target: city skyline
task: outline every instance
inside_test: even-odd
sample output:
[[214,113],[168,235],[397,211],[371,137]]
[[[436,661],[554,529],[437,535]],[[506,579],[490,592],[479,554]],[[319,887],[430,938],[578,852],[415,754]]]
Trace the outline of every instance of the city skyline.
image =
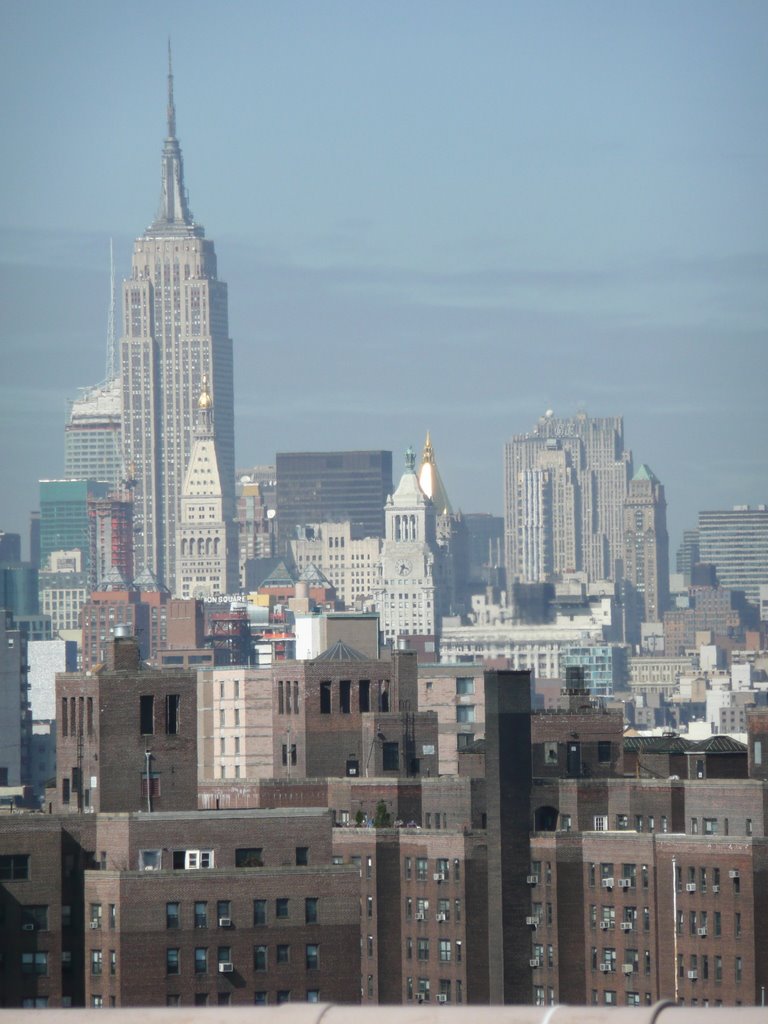
[[[701,510],[765,501],[764,428],[766,206],[762,186],[768,149],[760,127],[767,81],[761,56],[768,33],[768,13],[759,5],[680,4],[621,13],[604,4],[552,4],[553,20],[530,4],[513,11],[491,2],[478,13],[453,3],[376,11],[334,2],[319,12],[306,3],[287,10],[229,8],[218,12],[168,2],[152,9],[156,40],[142,19],[128,26],[116,8],[82,2],[70,8],[9,6],[2,11],[5,94],[16,98],[1,115],[11,159],[4,168],[0,220],[2,279],[4,528],[26,534],[40,478],[61,476],[66,400],[104,377],[110,236],[114,237],[118,280],[127,276],[132,241],[150,219],[157,193],[157,145],[163,125],[165,23],[173,31],[179,125],[192,197],[216,244],[231,295],[230,332],[235,341],[237,465],[273,461],[276,451],[388,448],[398,454],[431,431],[455,508],[501,512],[504,443],[552,407],[558,415],[623,416],[634,460],[651,464],[667,490],[671,550]],[[227,54],[198,75],[197,64],[215,50]],[[35,75],[21,73],[35,52]]]

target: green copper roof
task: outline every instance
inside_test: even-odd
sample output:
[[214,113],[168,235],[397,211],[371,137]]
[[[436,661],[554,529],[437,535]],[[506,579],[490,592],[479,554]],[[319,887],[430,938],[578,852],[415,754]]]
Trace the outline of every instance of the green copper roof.
[[638,468],[634,475],[633,480],[647,480],[658,485],[659,482],[652,471],[647,465],[643,463]]

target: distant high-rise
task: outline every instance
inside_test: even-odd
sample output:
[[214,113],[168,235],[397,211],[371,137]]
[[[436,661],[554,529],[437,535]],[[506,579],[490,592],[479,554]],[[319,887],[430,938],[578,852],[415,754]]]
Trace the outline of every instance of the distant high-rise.
[[65,433],[64,476],[69,479],[90,479],[109,484],[113,488],[118,488],[122,474],[121,437],[121,391],[119,379],[115,378],[92,388],[84,389],[79,397],[71,402]]
[[290,540],[296,536],[296,527],[316,523],[349,521],[358,536],[384,536],[384,505],[392,490],[392,451],[369,451],[305,452],[294,453],[278,452],[276,458],[276,495],[279,545],[281,553],[285,553]]
[[583,570],[590,579],[620,579],[623,573],[623,504],[632,470],[632,453],[624,449],[622,417],[592,418],[583,413],[569,419],[558,419],[550,412],[541,417],[531,433],[512,437],[505,447],[505,539],[508,582],[542,582],[552,577]]
[[730,510],[716,511],[703,511],[699,513],[699,535],[701,561],[715,565],[719,584],[724,587],[743,591],[748,600],[757,604],[759,600],[760,585],[768,582],[768,505],[761,504],[755,507],[737,506]]
[[693,568],[700,560],[700,552],[699,531],[695,529],[684,530],[682,541],[676,553],[676,572],[685,575],[686,584],[690,582]]
[[207,376],[216,414],[214,435],[221,480],[224,519],[234,519],[234,416],[232,343],[228,333],[227,286],[218,279],[214,243],[204,238],[204,229],[193,220],[184,183],[182,155],[176,133],[173,82],[169,54],[167,132],[162,155],[162,183],[160,207],[154,222],[134,244],[131,276],[123,285],[124,332],[121,342],[123,456],[126,464],[135,466],[134,518],[136,570],[150,569],[172,589],[176,587],[176,534],[183,482],[192,449],[196,407],[203,377]]
[[624,564],[625,580],[631,585],[638,600],[638,611],[645,622],[660,622],[667,607],[669,598],[669,559],[664,488],[649,468],[644,464],[639,467],[630,483],[627,497],[624,503]]

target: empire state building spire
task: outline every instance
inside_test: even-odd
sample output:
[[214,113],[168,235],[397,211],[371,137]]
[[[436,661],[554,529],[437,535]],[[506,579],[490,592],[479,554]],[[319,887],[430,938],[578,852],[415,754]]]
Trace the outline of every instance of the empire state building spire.
[[183,161],[180,147],[176,134],[176,116],[173,89],[173,75],[170,39],[168,43],[167,108],[167,134],[164,144],[161,163],[162,181],[160,205],[157,216],[148,232],[165,234],[181,231],[186,232],[193,227],[195,235],[202,235],[202,228],[196,225],[188,204],[187,192],[184,184]]

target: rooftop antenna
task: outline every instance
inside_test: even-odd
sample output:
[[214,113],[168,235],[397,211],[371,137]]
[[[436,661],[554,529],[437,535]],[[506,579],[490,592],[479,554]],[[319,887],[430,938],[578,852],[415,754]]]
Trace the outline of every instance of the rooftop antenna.
[[106,375],[107,383],[113,382],[117,375],[116,369],[115,336],[115,277],[113,251],[113,241],[110,237],[110,300],[108,312],[107,339],[107,360]]
[[167,130],[169,138],[175,138],[176,132],[175,109],[173,90],[173,79],[172,62],[171,41],[169,36],[168,41],[168,91],[167,114]]

